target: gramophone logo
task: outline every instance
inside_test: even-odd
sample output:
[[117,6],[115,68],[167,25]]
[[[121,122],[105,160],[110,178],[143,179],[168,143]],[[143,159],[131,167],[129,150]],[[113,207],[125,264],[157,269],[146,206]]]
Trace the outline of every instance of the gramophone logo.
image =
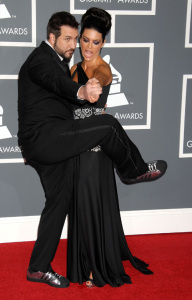
[[11,16],[5,5],[6,4],[0,4],[0,19],[4,19],[11,18]]
[[11,0],[0,0],[0,46],[19,46],[23,47],[27,46],[36,47],[36,0],[19,0],[15,1]]
[[103,58],[104,61],[109,64],[112,72],[113,78],[109,93],[109,95],[107,101],[107,106],[110,107],[120,106],[124,105],[128,105],[129,103],[124,93],[121,92],[121,87],[122,77],[120,73],[114,68],[110,61],[110,55],[105,55]]
[[0,163],[14,163],[23,162],[22,151],[18,144],[17,134],[18,128],[17,102],[17,98],[14,97],[17,93],[17,83],[18,75],[0,75],[0,88],[1,92],[0,115]]
[[3,117],[4,111],[2,106],[0,104],[0,141],[1,139],[0,146],[0,163],[15,162],[23,162],[23,159],[21,159],[21,149],[17,144],[16,139],[16,135],[12,135],[9,129],[6,125],[3,124]]
[[8,126],[3,126],[3,108],[0,104],[0,139],[3,139],[12,138],[12,136],[8,128],[6,127]]

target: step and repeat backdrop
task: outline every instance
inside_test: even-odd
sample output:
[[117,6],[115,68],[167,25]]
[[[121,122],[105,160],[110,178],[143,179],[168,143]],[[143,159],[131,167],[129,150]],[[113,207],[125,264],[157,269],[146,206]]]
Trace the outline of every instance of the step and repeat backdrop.
[[[41,214],[45,199],[37,173],[30,167],[24,165],[20,149],[17,143],[18,118],[17,113],[17,80],[20,67],[34,48],[38,46],[46,37],[46,25],[51,15],[57,11],[69,11],[80,21],[82,14],[89,8],[93,6],[100,7],[107,10],[112,15],[112,28],[101,54],[104,60],[109,63],[113,74],[113,79],[108,99],[107,113],[111,114],[118,119],[134,142],[138,145],[145,160],[164,159],[168,162],[168,170],[166,175],[157,182],[130,186],[125,186],[117,179],[120,207],[122,211],[182,208],[192,208],[191,195],[192,143],[192,21],[192,0],[53,0],[0,0],[0,196],[0,217],[32,216]],[[70,65],[81,60],[78,46]]]

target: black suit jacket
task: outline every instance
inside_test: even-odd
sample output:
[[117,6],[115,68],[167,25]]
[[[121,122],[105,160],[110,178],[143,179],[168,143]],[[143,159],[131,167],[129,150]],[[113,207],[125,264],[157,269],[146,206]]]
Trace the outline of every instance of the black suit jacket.
[[82,104],[87,101],[79,101],[77,98],[77,92],[81,85],[73,81],[68,75],[63,67],[60,59],[54,50],[43,41],[40,46],[33,51],[21,68],[19,73],[18,88],[18,103],[19,125],[19,130],[18,134],[19,140],[19,145],[23,147],[26,157],[31,158],[34,151],[37,152],[44,145],[49,142],[49,134],[54,123],[58,120],[64,120],[73,118],[72,109],[73,111],[73,104],[83,105]]

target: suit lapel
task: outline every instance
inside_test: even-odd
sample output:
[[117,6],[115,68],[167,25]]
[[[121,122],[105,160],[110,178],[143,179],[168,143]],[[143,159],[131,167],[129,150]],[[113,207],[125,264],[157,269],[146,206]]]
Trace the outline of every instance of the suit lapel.
[[49,53],[50,57],[51,55],[52,57],[56,63],[60,66],[67,76],[67,77],[71,78],[71,75],[67,64],[61,61],[59,57],[55,51],[55,50],[51,48],[48,44],[43,41],[40,46],[42,48],[48,53]]
[[71,74],[67,63],[63,62],[59,59],[59,61],[54,58],[55,62],[56,61],[66,74],[67,76],[67,77],[71,78]]

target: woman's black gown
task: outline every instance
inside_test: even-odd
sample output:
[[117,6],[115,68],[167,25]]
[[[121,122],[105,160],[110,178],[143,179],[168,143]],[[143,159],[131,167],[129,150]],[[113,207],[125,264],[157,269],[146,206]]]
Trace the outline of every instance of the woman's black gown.
[[[148,265],[144,262],[135,257],[133,257],[128,247],[124,234],[121,221],[120,214],[113,163],[105,154],[98,145],[93,149],[82,154],[75,158],[75,179],[74,196],[69,215],[68,249],[67,252],[67,277],[72,282],[78,282],[81,284],[89,278],[90,271],[92,271],[94,283],[99,287],[109,284],[114,287],[122,285],[125,283],[131,283],[130,277],[125,273],[122,260],[129,260],[134,268],[145,274],[152,274],[151,270],[147,269]],[[88,103],[81,107],[75,107],[74,112],[74,118],[81,118],[90,117],[94,114],[101,114],[106,103],[110,85],[103,87],[103,92],[100,98],[96,104],[92,104]],[[78,74],[78,82],[84,84],[86,83],[88,79],[79,62],[76,70]]]

